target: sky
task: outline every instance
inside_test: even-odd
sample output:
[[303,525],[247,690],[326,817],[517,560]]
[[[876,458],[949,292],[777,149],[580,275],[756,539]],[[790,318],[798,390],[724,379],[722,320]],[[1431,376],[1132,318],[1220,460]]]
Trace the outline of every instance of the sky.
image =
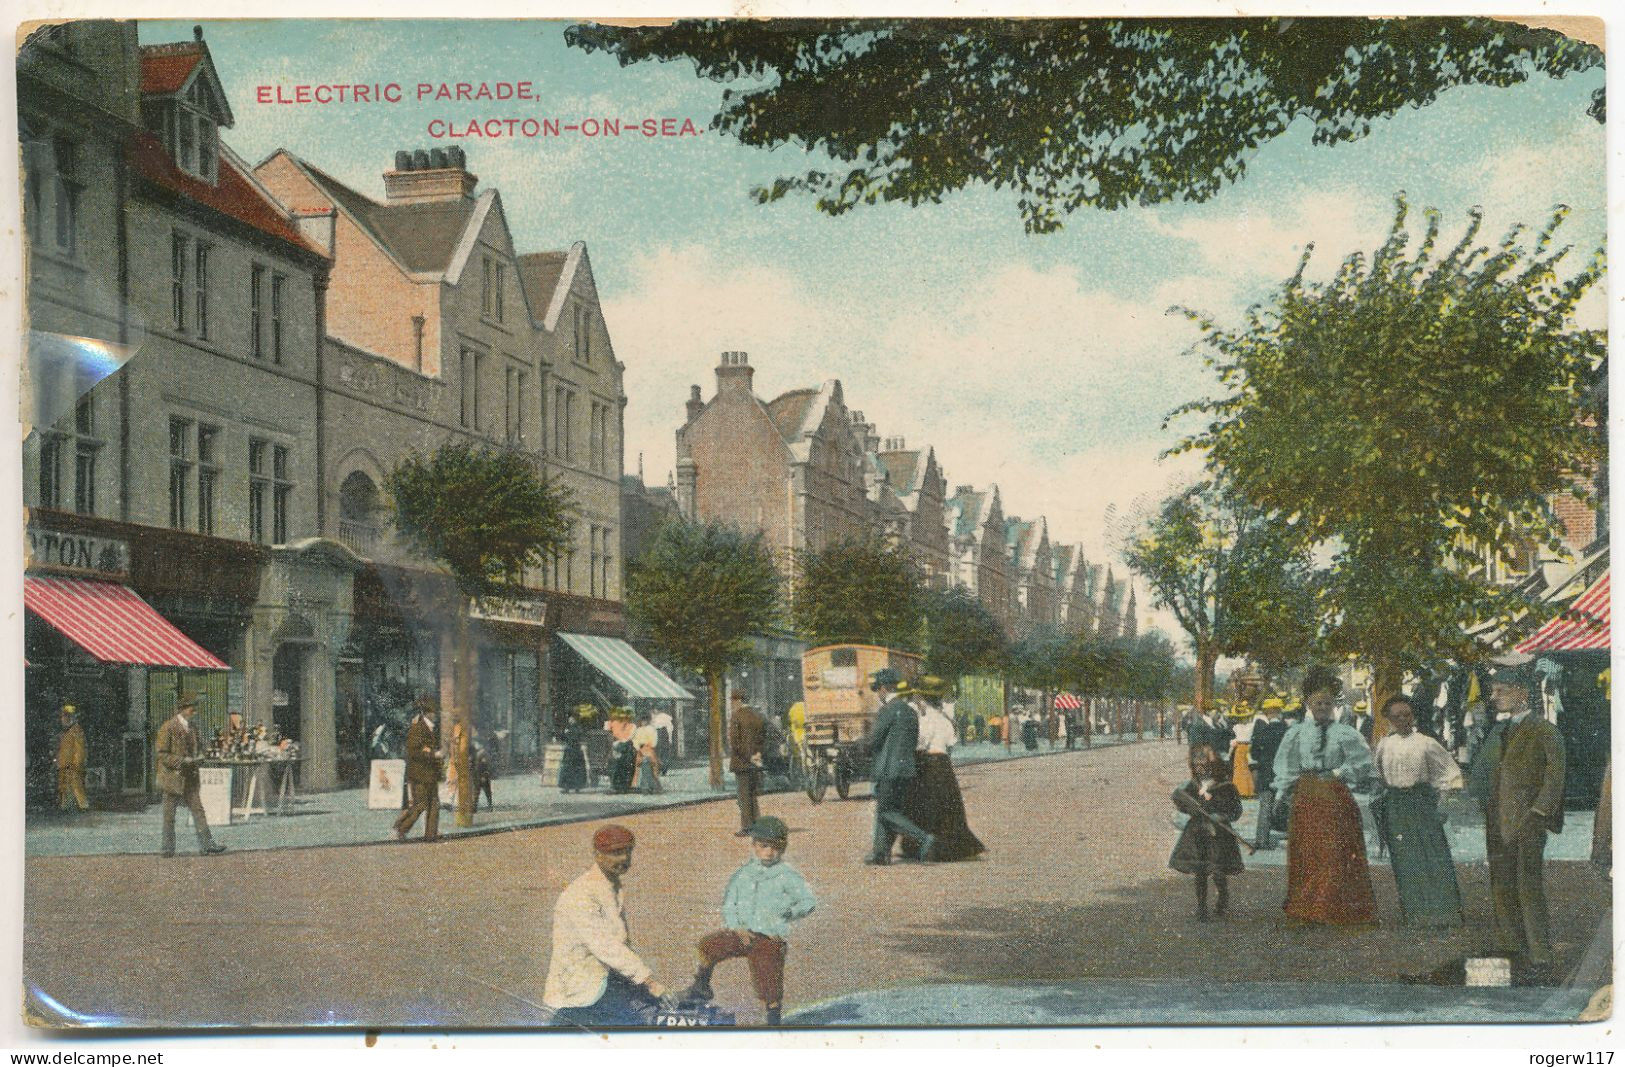
[[[1249,158],[1246,177],[1205,203],[1074,213],[1059,234],[1025,235],[1013,193],[973,189],[924,207],[881,205],[829,219],[803,197],[757,206],[749,189],[818,161],[792,148],[764,153],[711,133],[683,138],[432,140],[430,121],[513,116],[688,118],[704,131],[725,86],[695,77],[688,63],[632,65],[566,47],[563,21],[278,22],[239,20],[202,23],[236,120],[225,141],[252,164],[283,146],[378,200],[396,149],[460,144],[482,188],[498,188],[518,252],[564,249],[577,239],[587,244],[616,357],[626,365],[626,470],[665,483],[691,382],[711,396],[720,351],[746,350],[763,400],[834,377],[882,436],[934,448],[950,485],[999,486],[1007,515],[1047,519],[1052,542],[1081,544],[1090,560],[1115,564],[1123,535],[1170,490],[1197,475],[1199,459],[1159,460],[1179,434],[1162,423],[1176,405],[1217,391],[1192,344],[1196,329],[1169,308],[1187,306],[1231,324],[1291,273],[1308,242],[1316,246],[1310,275],[1328,276],[1348,253],[1376,248],[1392,222],[1395,194],[1444,213],[1446,239],[1461,233],[1472,205],[1485,208],[1487,240],[1519,221],[1538,228],[1558,202],[1574,209],[1563,231],[1581,261],[1606,232],[1604,129],[1584,112],[1602,71],[1502,89],[1453,88],[1428,108],[1403,111],[1354,144],[1315,147],[1299,125]],[[393,82],[406,87],[408,103],[286,106],[257,102],[259,86]],[[532,81],[539,101],[521,104],[411,102],[417,82]],[[142,23],[142,43],[191,39],[191,21]],[[1141,618],[1177,635],[1172,618],[1153,608],[1140,588]],[[1604,325],[1600,289],[1583,314],[1587,325]]]

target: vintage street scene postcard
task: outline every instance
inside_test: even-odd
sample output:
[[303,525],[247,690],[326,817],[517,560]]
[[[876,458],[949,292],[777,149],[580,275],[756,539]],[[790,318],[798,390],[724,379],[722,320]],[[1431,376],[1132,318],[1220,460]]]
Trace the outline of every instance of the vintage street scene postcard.
[[21,397],[13,638],[24,828],[21,1020],[33,1033],[266,1028],[600,1030],[1578,1023],[1612,1016],[1610,614],[1604,23],[1590,17],[1271,17],[704,19],[642,24],[534,19],[86,20],[23,23],[15,34],[23,330],[8,350]]

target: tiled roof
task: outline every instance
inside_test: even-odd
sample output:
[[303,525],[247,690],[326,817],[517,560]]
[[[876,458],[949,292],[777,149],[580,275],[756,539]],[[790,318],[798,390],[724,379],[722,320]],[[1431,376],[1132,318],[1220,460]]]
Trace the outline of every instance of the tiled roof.
[[788,441],[793,441],[800,436],[803,423],[807,412],[817,396],[818,390],[809,388],[795,390],[785,393],[768,403],[767,409],[781,435]]
[[205,48],[196,42],[180,43],[142,47],[141,52],[141,94],[167,95],[179,92],[203,58]]
[[980,523],[983,499],[983,494],[972,491],[958,494],[953,499],[952,504],[956,509],[953,533],[955,537],[973,536],[977,533]]
[[444,272],[449,267],[476,208],[475,201],[463,197],[450,201],[390,205],[375,202],[306,161],[301,162],[325,194],[359,222],[411,272]]
[[882,452],[877,457],[889,477],[894,490],[901,495],[906,495],[918,488],[917,484],[920,453],[916,450]]
[[219,155],[217,181],[212,185],[184,172],[177,166],[157,137],[146,131],[134,135],[126,146],[127,159],[135,173],[159,185],[306,251],[320,251],[304,239],[293,222],[275,208],[249,179],[237,170],[228,154],[223,152]]
[[522,255],[516,258],[521,283],[533,315],[540,317],[550,305],[568,257],[568,252],[541,252]]

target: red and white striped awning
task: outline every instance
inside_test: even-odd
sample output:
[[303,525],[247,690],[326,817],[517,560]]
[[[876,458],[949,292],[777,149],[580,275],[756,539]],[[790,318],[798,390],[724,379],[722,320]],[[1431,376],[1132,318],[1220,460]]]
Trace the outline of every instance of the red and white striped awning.
[[112,583],[71,578],[26,576],[24,582],[25,606],[32,612],[101,662],[178,668],[228,670],[229,666],[208,652],[167,621],[130,588]]
[[1070,693],[1062,692],[1057,694],[1054,700],[1054,707],[1059,710],[1078,710],[1081,706],[1081,702],[1078,697]]
[[1593,650],[1606,651],[1610,648],[1610,571],[1605,573],[1562,614],[1552,619],[1515,648],[1520,653]]

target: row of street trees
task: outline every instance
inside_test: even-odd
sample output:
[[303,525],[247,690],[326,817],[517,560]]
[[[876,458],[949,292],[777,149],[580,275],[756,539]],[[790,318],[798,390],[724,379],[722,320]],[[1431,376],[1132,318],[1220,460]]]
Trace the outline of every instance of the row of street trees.
[[626,592],[627,613],[651,643],[678,664],[705,677],[711,692],[710,745],[712,783],[721,784],[722,685],[726,670],[748,656],[751,637],[787,625],[813,646],[853,643],[878,645],[923,653],[927,671],[951,680],[978,673],[1000,674],[1017,684],[1050,692],[1073,687],[1092,695],[1139,701],[1167,700],[1179,673],[1174,649],[1162,635],[1149,634],[1136,640],[1100,641],[1042,625],[1012,644],[988,609],[963,590],[931,589],[908,555],[880,538],[848,539],[799,555],[789,584],[761,536],[717,524],[671,522],[661,527],[644,556],[630,564]]

